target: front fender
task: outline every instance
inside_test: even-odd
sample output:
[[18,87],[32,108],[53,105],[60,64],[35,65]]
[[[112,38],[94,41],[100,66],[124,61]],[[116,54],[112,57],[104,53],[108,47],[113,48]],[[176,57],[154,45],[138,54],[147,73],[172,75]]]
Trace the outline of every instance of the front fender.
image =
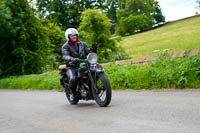
[[95,71],[96,73],[100,73],[104,72],[104,70],[102,66],[98,64],[96,64],[96,68]]

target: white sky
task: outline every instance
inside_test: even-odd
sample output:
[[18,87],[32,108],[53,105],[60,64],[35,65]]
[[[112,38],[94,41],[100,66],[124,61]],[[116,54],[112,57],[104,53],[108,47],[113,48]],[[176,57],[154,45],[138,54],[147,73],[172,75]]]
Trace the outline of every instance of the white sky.
[[199,11],[195,8],[197,5],[196,0],[156,0],[159,2],[159,6],[160,4],[164,17],[165,15],[166,21],[171,21],[187,17],[192,16],[194,16],[197,11]]

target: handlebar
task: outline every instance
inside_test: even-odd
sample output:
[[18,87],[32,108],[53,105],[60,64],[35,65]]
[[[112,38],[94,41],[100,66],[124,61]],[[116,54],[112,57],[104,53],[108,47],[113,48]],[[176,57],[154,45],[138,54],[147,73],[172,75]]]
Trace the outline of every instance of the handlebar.
[[80,59],[80,62],[84,62],[87,63],[89,61],[86,59]]
[[[83,62],[87,63],[89,61],[86,59],[79,59],[77,63],[82,63]],[[75,65],[75,63],[73,62],[69,62],[70,65]]]

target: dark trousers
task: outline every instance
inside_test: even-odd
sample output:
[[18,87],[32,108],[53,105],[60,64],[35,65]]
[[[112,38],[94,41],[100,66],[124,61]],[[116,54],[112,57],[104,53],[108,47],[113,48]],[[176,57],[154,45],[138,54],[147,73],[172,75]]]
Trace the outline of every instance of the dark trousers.
[[76,77],[77,73],[75,68],[68,68],[66,72],[67,77],[69,81],[68,84],[69,82],[69,89],[72,89],[70,90],[75,91],[76,87],[76,83],[77,75]]

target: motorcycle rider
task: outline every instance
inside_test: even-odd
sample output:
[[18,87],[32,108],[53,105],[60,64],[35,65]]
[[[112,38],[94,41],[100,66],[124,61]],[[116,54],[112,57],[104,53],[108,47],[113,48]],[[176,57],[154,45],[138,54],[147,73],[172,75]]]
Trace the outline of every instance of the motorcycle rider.
[[93,45],[91,49],[89,48],[87,44],[83,42],[78,40],[79,35],[78,31],[74,28],[68,28],[65,32],[65,37],[67,41],[62,47],[61,52],[62,50],[62,57],[66,62],[67,69],[66,74],[66,75],[68,79],[68,86],[69,88],[72,92],[72,99],[74,98],[74,94],[76,87],[77,69],[78,69],[80,65],[81,59],[86,59],[87,55],[91,52],[96,52],[97,46],[95,45]]

